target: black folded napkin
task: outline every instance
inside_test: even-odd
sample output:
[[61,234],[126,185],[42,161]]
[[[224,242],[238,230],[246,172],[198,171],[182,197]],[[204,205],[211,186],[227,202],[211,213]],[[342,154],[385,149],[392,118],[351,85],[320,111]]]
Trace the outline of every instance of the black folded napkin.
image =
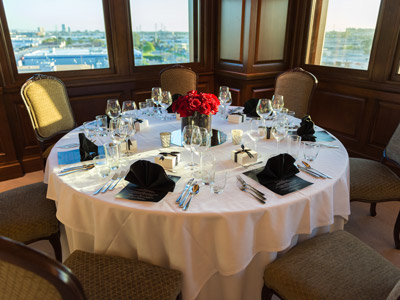
[[175,182],[169,178],[166,174],[164,170],[160,165],[144,160],[139,160],[134,163],[130,166],[130,170],[124,179],[134,184],[139,188],[150,190],[159,194],[163,194],[162,197],[169,192],[173,191],[175,186]]
[[250,98],[244,105],[244,108],[243,113],[247,115],[249,117],[259,117],[259,116],[256,111],[257,106],[259,99],[254,98]]
[[266,185],[274,181],[288,178],[298,173],[299,171],[294,164],[295,160],[290,154],[284,153],[286,154],[280,154],[276,156],[269,159],[265,167],[261,172],[256,175],[258,180],[261,184]]
[[[172,97],[172,102],[176,101],[180,96],[183,96],[180,94],[173,94]],[[170,105],[167,109],[168,113],[173,113],[172,109],[172,105]]]
[[86,138],[84,133],[79,133],[79,141],[80,145],[79,149],[81,158],[81,161],[84,161],[93,160],[94,157],[98,155],[98,146],[96,145],[88,139]]
[[304,141],[310,141],[315,142],[316,138],[314,135],[315,132],[314,127],[314,123],[309,115],[307,115],[302,118],[300,125],[300,126],[297,130],[297,135],[301,136],[303,142]]

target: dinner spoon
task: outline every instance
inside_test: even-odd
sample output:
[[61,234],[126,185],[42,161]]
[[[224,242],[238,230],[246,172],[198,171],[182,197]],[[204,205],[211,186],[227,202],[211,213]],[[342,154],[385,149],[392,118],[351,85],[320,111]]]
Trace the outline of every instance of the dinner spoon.
[[183,210],[186,211],[189,207],[191,201],[194,195],[195,195],[199,193],[199,189],[200,189],[198,184],[194,184],[191,189],[190,196],[190,197],[187,203],[184,207]]

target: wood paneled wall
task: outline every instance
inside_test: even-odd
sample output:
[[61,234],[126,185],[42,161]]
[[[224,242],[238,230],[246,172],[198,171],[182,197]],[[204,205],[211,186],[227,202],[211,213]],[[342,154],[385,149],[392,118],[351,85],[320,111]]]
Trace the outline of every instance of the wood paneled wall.
[[[199,74],[198,90],[217,93],[219,86],[225,85],[230,87],[233,98],[233,105],[242,105],[250,98],[272,97],[274,91],[275,79],[281,72],[299,66],[313,73],[320,81],[311,103],[310,114],[317,124],[331,131],[342,141],[351,155],[379,159],[384,148],[400,120],[400,75],[397,74],[400,56],[400,2],[396,0],[382,0],[381,8],[369,70],[362,71],[323,67],[305,64],[307,49],[308,30],[310,23],[311,0],[199,0],[195,2],[199,15],[199,42],[198,61],[188,65]],[[104,112],[106,98],[117,98],[121,100],[133,99],[139,102],[149,97],[152,86],[159,85],[159,71],[166,66],[133,67],[132,41],[130,30],[130,17],[128,13],[128,0],[103,0],[106,16],[107,34],[110,41],[111,69],[98,73],[63,72],[55,74],[65,82],[78,125]],[[12,54],[3,11],[0,8],[0,180],[20,176],[25,172],[42,168],[38,150],[28,116],[19,94],[19,89],[29,75],[17,75],[14,62],[8,59]]]

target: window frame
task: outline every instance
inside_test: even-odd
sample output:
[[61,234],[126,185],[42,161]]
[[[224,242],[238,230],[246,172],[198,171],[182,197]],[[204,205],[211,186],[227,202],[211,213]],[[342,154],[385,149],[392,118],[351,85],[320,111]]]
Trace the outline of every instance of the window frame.
[[[340,79],[349,78],[353,79],[357,78],[361,80],[367,80],[371,77],[374,70],[375,59],[377,50],[377,41],[379,40],[381,33],[381,27],[383,20],[383,12],[386,0],[381,0],[380,6],[378,12],[374,35],[372,43],[368,67],[366,70],[328,66],[305,63],[308,59],[307,54],[309,53],[308,46],[310,38],[310,35],[313,35],[314,29],[318,24],[312,24],[312,13],[314,1],[319,1],[317,0],[307,0],[307,12],[305,18],[305,32],[303,42],[301,62],[301,67],[305,68],[309,71],[315,73],[322,73],[328,78],[336,78]],[[311,25],[313,25],[313,31],[309,30]]]
[[207,26],[200,26],[200,24],[204,23],[205,9],[208,9],[206,1],[202,0],[192,0],[193,10],[193,32],[195,36],[193,38],[194,52],[193,56],[195,60],[193,62],[181,63],[160,64],[152,65],[146,65],[136,66],[134,60],[134,50],[132,24],[132,17],[130,13],[130,0],[127,0],[128,24],[127,23],[129,35],[128,42],[131,50],[129,54],[129,57],[131,73],[134,74],[140,72],[141,74],[148,73],[158,72],[165,68],[178,64],[183,65],[192,69],[196,71],[200,68],[205,67],[204,56],[207,45],[204,44],[205,38],[204,39],[205,32],[210,28]]
[[1,22],[0,27],[0,33],[4,38],[4,45],[7,55],[8,68],[11,76],[14,82],[25,80],[37,73],[46,74],[62,78],[76,78],[94,76],[114,74],[116,69],[114,63],[114,51],[112,35],[110,3],[108,2],[113,0],[102,0],[103,10],[103,14],[105,29],[105,33],[107,44],[107,49],[109,65],[108,68],[84,70],[68,70],[62,71],[40,72],[19,73],[18,70],[11,39],[7,18],[3,1],[1,0],[0,3],[0,18]]

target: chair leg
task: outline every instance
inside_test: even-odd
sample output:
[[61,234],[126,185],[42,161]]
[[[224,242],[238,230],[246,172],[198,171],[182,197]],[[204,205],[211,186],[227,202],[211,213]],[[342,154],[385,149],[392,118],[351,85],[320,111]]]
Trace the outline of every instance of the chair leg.
[[272,289],[269,289],[265,284],[262,289],[262,293],[261,298],[263,300],[271,300],[273,295],[274,295],[274,293]]
[[60,239],[60,231],[56,232],[58,233],[55,233],[49,237],[49,241],[53,247],[56,259],[60,262],[62,262],[62,251]]
[[394,228],[394,237],[395,247],[396,249],[400,249],[400,209],[398,214]]
[[372,216],[376,216],[376,203],[371,203],[370,208],[370,215]]
[[182,300],[182,292],[180,292],[177,297],[176,300]]

